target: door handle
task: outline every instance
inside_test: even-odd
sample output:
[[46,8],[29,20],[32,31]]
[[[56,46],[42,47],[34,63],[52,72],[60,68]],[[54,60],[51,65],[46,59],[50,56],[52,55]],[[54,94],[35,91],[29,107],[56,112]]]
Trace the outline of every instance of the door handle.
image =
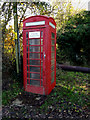
[[44,58],[45,60],[46,55],[44,52]]

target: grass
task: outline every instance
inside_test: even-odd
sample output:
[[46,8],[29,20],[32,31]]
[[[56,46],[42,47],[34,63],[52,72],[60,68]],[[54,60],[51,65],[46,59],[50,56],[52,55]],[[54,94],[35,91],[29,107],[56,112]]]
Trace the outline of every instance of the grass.
[[[89,92],[88,87],[88,83],[90,78],[90,74],[83,73],[79,72],[69,72],[58,69],[57,68],[56,77],[56,85],[54,89],[52,91],[47,97],[44,103],[39,107],[38,108],[39,111],[47,113],[49,109],[51,109],[55,111],[64,111],[68,110],[69,111],[73,110],[77,112],[79,112],[83,110],[84,109],[88,109],[89,102],[89,98],[88,94]],[[7,105],[10,101],[11,99],[15,97],[19,94],[22,93],[23,90],[19,87],[19,83],[17,82],[13,82],[15,83],[10,85],[11,90],[3,91],[2,94],[2,103],[3,105]]]
[[69,110],[73,109],[74,111],[78,112],[82,111],[83,108],[88,108],[89,102],[88,91],[89,93],[88,86],[88,82],[90,78],[90,75],[85,73],[77,72],[71,72],[63,71],[59,69],[57,69],[56,76],[56,86],[49,96],[48,97],[44,104],[43,103],[41,107],[40,105],[40,110],[43,111],[47,112],[49,110],[50,106],[53,106],[53,110],[55,108],[60,111],[65,110]]

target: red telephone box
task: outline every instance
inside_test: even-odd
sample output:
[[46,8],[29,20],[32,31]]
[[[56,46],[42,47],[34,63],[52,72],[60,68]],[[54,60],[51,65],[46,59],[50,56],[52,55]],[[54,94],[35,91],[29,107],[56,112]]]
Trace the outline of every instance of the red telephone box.
[[39,15],[37,16],[33,16],[28,18],[23,21],[23,69],[24,83],[24,87],[25,91],[26,91],[30,92],[44,95],[48,95],[52,90],[54,87],[56,83],[56,24],[53,18],[45,16],[41,16]]

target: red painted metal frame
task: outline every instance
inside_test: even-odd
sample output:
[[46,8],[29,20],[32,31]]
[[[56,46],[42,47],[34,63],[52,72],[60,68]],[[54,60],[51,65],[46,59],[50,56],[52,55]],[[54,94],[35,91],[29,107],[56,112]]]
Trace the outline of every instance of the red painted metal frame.
[[[33,16],[28,18],[23,21],[23,76],[24,86],[24,90],[30,92],[40,94],[47,95],[51,92],[54,87],[56,83],[56,24],[53,18],[44,16],[40,16],[40,15],[38,16]],[[42,30],[43,32],[43,57],[45,53],[46,55],[46,57],[42,59],[43,61],[43,84],[41,87],[41,65],[40,68],[40,86],[28,85],[27,82],[27,49],[26,36],[26,32],[30,32],[33,31],[40,31],[40,33],[41,34],[41,32]],[[54,81],[55,82],[51,83],[51,77],[52,79],[51,72],[52,72],[51,69],[51,41],[52,40],[51,37],[52,31],[55,35],[55,43],[54,48],[55,46],[54,62]],[[45,25],[30,26],[26,27],[25,24],[28,22],[36,22],[38,21],[45,21]],[[50,22],[54,25],[55,25],[55,29],[49,25],[49,21]],[[31,45],[34,46],[41,46],[41,39],[41,35],[40,36],[40,38],[36,38],[39,39],[40,39],[40,45]],[[40,59],[34,59],[36,60],[40,60],[40,66],[41,64],[41,54],[40,55]],[[28,47],[29,45],[29,39],[30,39],[28,34]],[[29,50],[29,46],[28,49],[28,57],[30,52],[31,53]],[[41,53],[41,47],[40,48],[40,52],[33,52],[36,53]],[[30,65],[29,64],[28,62],[28,65],[29,66],[32,66]],[[29,70],[28,73],[31,73]],[[35,67],[37,66],[35,65],[34,65]],[[31,72],[34,73],[36,72]],[[30,79],[29,77],[28,79]]]

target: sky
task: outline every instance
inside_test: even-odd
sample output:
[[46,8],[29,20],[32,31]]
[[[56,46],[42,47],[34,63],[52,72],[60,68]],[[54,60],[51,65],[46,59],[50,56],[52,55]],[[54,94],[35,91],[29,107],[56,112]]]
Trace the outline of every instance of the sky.
[[[80,8],[79,9],[85,9],[88,10],[88,3],[90,0],[72,0],[72,5],[73,5],[74,9]],[[49,2],[52,3],[52,1],[56,1],[56,0],[41,0],[41,1]],[[71,1],[69,0],[69,1]],[[59,0],[58,0],[59,1]],[[68,0],[67,0],[68,1]]]
[[75,9],[77,8],[81,9],[85,9],[88,10],[88,3],[90,0],[73,0],[72,4]]
[[[81,9],[85,9],[88,10],[88,3],[90,0],[71,0],[72,2],[73,7],[76,9],[77,8]],[[55,0],[41,0],[39,1],[49,2],[47,3],[52,3],[52,1],[57,1]],[[3,1],[3,2],[0,2],[2,6],[2,3],[3,5],[4,0]],[[32,1],[33,1],[34,0],[32,0]],[[58,1],[59,1],[60,0],[58,0]],[[67,0],[67,1],[68,1],[69,0]],[[79,2],[80,2],[80,3],[79,4]]]

